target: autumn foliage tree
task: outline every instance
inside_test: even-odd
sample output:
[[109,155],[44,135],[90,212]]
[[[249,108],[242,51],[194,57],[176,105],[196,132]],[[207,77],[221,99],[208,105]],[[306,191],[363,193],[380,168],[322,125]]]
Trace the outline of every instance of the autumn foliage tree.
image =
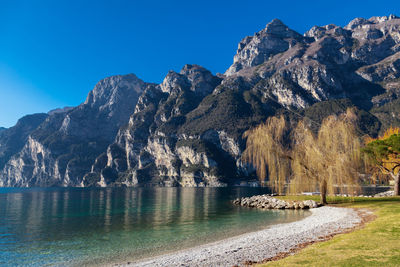
[[362,164],[360,153],[361,143],[356,132],[355,123],[356,115],[349,109],[345,114],[338,116],[330,116],[324,119],[317,134],[312,131],[306,121],[300,121],[290,135],[284,117],[273,117],[268,119],[266,123],[248,131],[244,135],[247,139],[246,149],[243,154],[244,161],[251,163],[256,167],[259,178],[264,179],[268,175],[270,183],[282,193],[285,182],[289,184],[290,193],[319,189],[322,203],[326,203],[326,195],[334,192],[334,187],[338,185],[340,190],[350,190],[346,193],[353,193],[354,188],[358,186],[358,171]]
[[364,147],[362,151],[367,155],[370,161],[375,168],[375,170],[381,172],[381,173],[390,175],[394,181],[394,195],[399,195],[400,187],[399,179],[400,175],[400,128],[389,128],[383,135],[375,139],[367,139],[365,149]]

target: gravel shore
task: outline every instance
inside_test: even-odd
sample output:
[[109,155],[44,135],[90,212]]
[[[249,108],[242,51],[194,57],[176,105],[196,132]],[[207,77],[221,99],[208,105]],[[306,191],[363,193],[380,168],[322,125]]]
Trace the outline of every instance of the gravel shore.
[[219,241],[172,253],[155,257],[137,262],[120,264],[119,266],[225,266],[244,265],[245,262],[258,262],[275,256],[281,253],[287,252],[300,245],[307,242],[317,241],[326,236],[333,234],[342,232],[361,223],[361,218],[354,209],[330,207],[326,207],[328,206],[310,210],[311,215],[299,221],[290,223],[275,225],[266,229],[233,237]]

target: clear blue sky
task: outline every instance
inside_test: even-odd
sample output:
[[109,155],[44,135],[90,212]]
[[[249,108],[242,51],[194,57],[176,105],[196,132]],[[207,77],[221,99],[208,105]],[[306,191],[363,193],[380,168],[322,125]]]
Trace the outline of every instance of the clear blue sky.
[[239,41],[244,37],[258,31],[274,18],[279,18],[291,28],[303,33],[314,25],[324,25],[332,23],[343,26],[355,17],[364,17],[379,16],[400,13],[400,1],[369,0],[357,1],[323,1],[319,0],[269,1],[236,0],[220,1],[215,0],[189,1],[115,0],[111,1],[37,0],[22,1],[16,0],[0,0],[0,126],[11,127],[22,115],[39,112],[45,112],[58,107],[77,105],[84,101],[87,94],[99,80],[110,75],[134,73],[143,80],[150,82],[160,82],[170,69],[179,71],[184,64],[199,64],[214,72],[224,72],[232,62]]

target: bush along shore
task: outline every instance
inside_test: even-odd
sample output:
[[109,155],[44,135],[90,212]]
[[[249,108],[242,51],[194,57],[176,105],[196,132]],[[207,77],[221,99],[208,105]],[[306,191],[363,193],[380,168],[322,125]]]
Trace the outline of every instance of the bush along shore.
[[265,195],[258,195],[250,197],[244,197],[233,200],[233,204],[246,207],[251,207],[263,209],[307,209],[316,208],[322,205],[313,200],[295,201],[287,201],[278,199],[273,197],[269,195],[263,194]]

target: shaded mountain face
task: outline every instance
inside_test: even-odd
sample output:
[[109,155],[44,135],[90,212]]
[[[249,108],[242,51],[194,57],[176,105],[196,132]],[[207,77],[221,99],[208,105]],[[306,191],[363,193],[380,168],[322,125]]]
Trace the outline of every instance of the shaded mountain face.
[[42,123],[29,133],[27,140],[14,149],[14,154],[4,165],[0,174],[0,185],[5,186],[79,186],[85,173],[89,171],[92,163],[98,155],[102,153],[113,140],[120,127],[125,124],[133,110],[139,96],[147,85],[131,73],[130,75],[114,76],[101,80],[89,94],[85,102],[75,108],[61,110],[57,112],[51,112]]
[[12,155],[13,155],[21,149],[31,133],[49,116],[43,113],[39,113],[41,114],[36,114],[24,116],[23,118],[19,119],[16,125],[8,129],[4,128],[0,129],[0,169],[9,161]]
[[390,125],[400,125],[400,118],[396,110],[400,110],[400,19],[392,15],[367,19],[356,18],[343,28],[335,25],[315,26],[302,35],[292,30],[278,20],[274,20],[258,33],[244,38],[239,44],[232,66],[222,75],[216,76],[199,65],[185,65],[179,73],[170,71],[160,85],[145,83],[133,75],[115,76],[100,81],[80,106],[52,111],[38,124],[20,138],[16,146],[10,145],[2,138],[7,130],[0,132],[0,150],[6,146],[9,152],[0,155],[0,186],[137,186],[146,185],[169,186],[223,186],[254,178],[254,170],[240,161],[241,154],[245,147],[244,131],[262,122],[269,116],[282,113],[294,122],[303,116],[318,121],[331,114],[338,114],[348,107],[355,107],[360,120],[358,127],[360,132],[375,135]]

